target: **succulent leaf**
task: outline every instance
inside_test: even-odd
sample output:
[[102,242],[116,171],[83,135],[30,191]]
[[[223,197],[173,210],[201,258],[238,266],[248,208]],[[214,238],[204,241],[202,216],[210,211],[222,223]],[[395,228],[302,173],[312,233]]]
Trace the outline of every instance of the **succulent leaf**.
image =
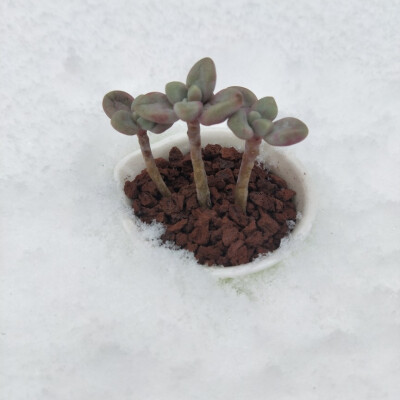
[[275,119],[278,113],[278,110],[277,105],[274,98],[272,97],[264,97],[260,99],[251,107],[251,110],[259,112],[262,116],[264,118],[271,120],[271,121]]
[[236,97],[240,97],[242,100],[242,106],[243,104],[243,98],[242,94],[238,90],[231,88],[226,88],[221,90],[214,95],[212,97],[209,101],[208,104],[213,105],[223,102],[228,101]]
[[156,124],[150,129],[148,130],[152,132],[153,133],[158,134],[162,133],[171,127],[174,124]]
[[134,135],[139,132],[139,128],[135,122],[132,117],[132,112],[124,110],[119,110],[113,114],[111,120],[111,124],[115,130],[121,133],[128,135]]
[[190,101],[201,101],[202,99],[202,93],[200,88],[196,85],[192,85],[189,89],[187,95],[187,100]]
[[236,136],[242,139],[246,140],[252,138],[254,135],[254,131],[248,123],[246,111],[242,107],[228,119],[228,126]]
[[211,97],[215,88],[216,80],[216,72],[215,65],[212,59],[207,57],[202,59],[195,63],[189,72],[187,77],[186,84],[189,89],[193,84],[199,87],[202,93],[202,102],[204,103],[208,101]]
[[203,109],[203,103],[199,101],[181,101],[183,102],[179,102],[174,105],[174,110],[177,116],[182,120],[186,122],[190,122],[196,120],[200,115]]
[[133,120],[137,123],[137,121],[140,117],[136,112],[132,111],[131,110]]
[[165,91],[169,101],[172,104],[174,104],[181,101],[185,98],[187,98],[187,95],[188,91],[186,86],[183,82],[174,81],[166,84]]
[[258,119],[262,118],[261,114],[256,111],[250,111],[247,118],[248,118],[248,120],[250,124],[254,121]]
[[251,125],[256,135],[260,137],[264,137],[272,130],[273,124],[270,120],[260,118],[262,119],[257,119],[252,122]]
[[272,131],[265,136],[264,140],[271,145],[276,146],[287,146],[295,144],[303,140],[307,137],[308,133],[308,127],[301,121],[295,118],[287,117],[289,118],[284,118],[273,123]]
[[158,92],[152,92],[145,95],[140,96],[133,102],[132,106],[134,111],[141,117],[147,120],[160,124],[171,124],[175,122],[178,118],[175,113],[172,106],[168,100],[168,98],[165,94]]
[[[230,93],[229,98],[226,94],[222,94],[217,98],[217,96],[213,97],[213,105],[211,102],[205,106],[201,115],[199,119],[202,124],[207,126],[210,125],[221,123],[237,111],[242,106],[243,102],[243,97],[240,92],[236,91],[236,93]],[[215,102],[216,98],[223,101]]]
[[114,113],[120,110],[130,111],[132,102],[134,101],[134,98],[129,94],[123,91],[111,91],[104,96],[102,104],[103,109],[107,116],[111,119]]
[[146,130],[150,130],[157,124],[153,122],[145,119],[141,117],[139,117],[136,122],[142,129],[148,131]]
[[227,89],[231,88],[240,91],[243,96],[244,101],[243,102],[243,107],[250,107],[257,101],[257,97],[256,96],[253,92],[248,89],[244,87],[238,86],[232,86]]
[[145,95],[141,94],[142,95],[137,96],[133,101],[131,105],[131,110],[134,114],[135,110],[134,109],[136,104],[140,104],[140,103]]

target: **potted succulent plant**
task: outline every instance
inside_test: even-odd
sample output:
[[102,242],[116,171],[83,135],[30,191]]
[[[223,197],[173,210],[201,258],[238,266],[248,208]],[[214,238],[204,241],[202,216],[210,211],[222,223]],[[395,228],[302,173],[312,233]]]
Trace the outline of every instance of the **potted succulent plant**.
[[[220,275],[227,274],[220,267],[233,266],[224,270],[236,270],[232,275],[254,272],[278,257],[272,255],[282,253],[281,241],[289,234],[298,231],[303,238],[310,228],[310,221],[303,224],[303,229],[299,229],[297,220],[300,212],[307,211],[307,191],[302,168],[269,146],[288,146],[302,141],[308,135],[308,128],[303,122],[295,118],[286,118],[273,122],[279,110],[273,97],[258,98],[247,88],[232,86],[215,93],[216,73],[214,62],[209,58],[199,60],[190,70],[185,83],[176,81],[167,83],[165,93],[151,92],[134,98],[127,93],[120,91],[109,92],[103,99],[103,108],[115,130],[125,134],[138,136],[142,157],[140,161],[137,153],[130,155],[120,162],[116,170],[116,177],[123,186],[125,194],[130,200],[136,217],[147,223],[156,221],[165,225],[165,232],[161,238],[194,253],[201,264],[209,266]],[[147,131],[158,134],[167,131],[178,119],[187,123],[187,138],[180,135],[169,138],[168,143],[158,142],[154,159]],[[230,130],[207,130],[205,134],[200,132],[201,125],[210,126],[226,121]],[[263,164],[255,164],[260,157],[260,145],[263,140],[268,144],[269,162],[261,153]],[[269,253],[267,262],[259,263],[265,253]],[[270,171],[283,171],[284,178]]]

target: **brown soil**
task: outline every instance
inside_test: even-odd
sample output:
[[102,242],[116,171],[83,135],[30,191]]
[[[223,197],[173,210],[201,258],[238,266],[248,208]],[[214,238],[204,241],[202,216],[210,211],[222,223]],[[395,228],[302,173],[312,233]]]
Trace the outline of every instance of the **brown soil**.
[[168,161],[162,158],[156,159],[156,163],[167,185],[173,194],[170,198],[162,198],[145,170],[132,181],[125,183],[124,191],[131,200],[135,215],[148,224],[154,220],[165,225],[167,231],[160,237],[164,242],[169,241],[192,252],[201,264],[232,266],[248,263],[261,254],[273,251],[279,247],[281,240],[289,231],[287,221],[296,221],[296,211],[293,199],[295,192],[288,188],[284,180],[264,169],[259,165],[255,165],[250,179],[247,212],[247,216],[233,203],[233,194],[242,156],[235,148],[222,148],[218,145],[207,145],[202,151],[211,194],[212,208],[204,210],[199,207],[196,196],[196,190],[193,180],[193,171],[189,154],[184,156],[177,147],[171,149]]

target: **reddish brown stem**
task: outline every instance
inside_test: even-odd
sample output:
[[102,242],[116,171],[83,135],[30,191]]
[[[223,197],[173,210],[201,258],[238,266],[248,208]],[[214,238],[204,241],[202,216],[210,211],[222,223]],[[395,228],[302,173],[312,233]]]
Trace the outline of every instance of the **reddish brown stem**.
[[140,130],[138,134],[137,133],[139,143],[144,160],[146,165],[146,169],[150,177],[155,184],[157,188],[162,195],[166,197],[170,197],[171,193],[164,181],[156,165],[151,149],[150,145],[149,138],[145,130]]
[[205,170],[204,163],[202,157],[201,146],[200,129],[200,125],[198,121],[187,122],[188,127],[188,131],[187,133],[189,138],[191,159],[194,173],[194,181],[196,186],[197,196],[198,201],[200,206],[204,208],[210,208],[211,206],[210,191],[208,186],[207,177]]
[[259,149],[261,141],[261,138],[253,137],[253,138],[246,140],[245,149],[243,155],[238,177],[234,194],[235,198],[235,204],[241,207],[244,213],[246,213],[249,179],[250,180],[251,173],[254,166],[255,160],[259,154]]

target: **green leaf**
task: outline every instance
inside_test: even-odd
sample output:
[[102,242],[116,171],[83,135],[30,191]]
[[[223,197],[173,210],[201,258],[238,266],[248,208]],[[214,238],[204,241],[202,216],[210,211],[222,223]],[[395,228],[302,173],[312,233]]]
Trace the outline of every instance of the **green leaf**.
[[254,135],[254,131],[248,123],[246,111],[242,107],[228,119],[228,126],[236,136],[242,139],[246,140],[252,138]]
[[287,117],[289,118],[284,118],[273,123],[273,128],[271,132],[264,137],[264,140],[271,145],[276,146],[287,146],[295,144],[303,140],[307,137],[308,133],[308,127],[301,121],[295,118]]
[[254,121],[258,119],[260,119],[262,118],[261,114],[256,111],[253,111],[249,112],[249,113],[247,117],[250,124]]
[[190,122],[196,120],[200,115],[203,109],[203,105],[202,102],[198,101],[181,101],[183,102],[176,103],[174,106],[174,110],[177,116],[182,120],[186,122]]
[[134,112],[136,111],[134,109],[136,104],[140,104],[145,95],[141,94],[142,95],[137,96],[133,101],[131,105],[131,111]]
[[255,119],[251,124],[252,127],[256,135],[260,137],[265,137],[272,129],[273,125],[272,121],[265,119]]
[[132,110],[132,112],[131,110],[133,120],[137,123],[137,121],[140,117],[141,118],[136,112]]
[[160,124],[171,124],[178,120],[178,118],[175,113],[171,104],[165,94],[158,92],[152,92],[145,95],[141,95],[133,102],[132,106],[134,111],[141,117],[147,120]]
[[155,123],[147,120],[141,117],[139,117],[136,122],[142,129],[148,131],[146,130],[150,130],[157,124]]
[[187,100],[190,101],[201,101],[202,99],[202,94],[201,90],[198,86],[194,85],[191,85],[189,89],[187,95]]
[[189,89],[193,84],[199,87],[202,93],[202,102],[204,103],[208,101],[211,97],[215,88],[216,80],[216,72],[215,65],[212,59],[207,57],[202,59],[195,63],[189,72],[186,81],[186,85]]
[[114,113],[120,110],[130,111],[132,102],[134,101],[134,98],[129,94],[123,91],[111,91],[104,96],[102,104],[103,109],[107,116],[111,119]]
[[119,110],[113,114],[111,120],[111,124],[115,130],[121,133],[128,135],[134,135],[139,132],[139,128],[136,124],[132,117],[132,115],[130,111],[123,110]]
[[181,101],[187,97],[188,90],[185,84],[181,82],[175,81],[166,84],[165,91],[169,101],[172,104],[174,104]]
[[227,89],[231,88],[240,91],[243,96],[244,101],[243,102],[243,107],[250,107],[257,101],[257,97],[256,96],[253,92],[248,89],[244,87],[238,86],[232,86]]
[[271,121],[275,119],[278,113],[278,108],[274,98],[272,97],[264,97],[260,99],[255,103],[254,103],[250,110],[253,110],[259,112],[262,116],[264,118],[271,120]]
[[243,96],[239,91],[224,89],[224,90],[216,94],[208,104],[204,107],[203,112],[199,119],[202,124],[207,126],[216,124],[220,123],[224,121],[238,110],[242,106],[243,102]]

